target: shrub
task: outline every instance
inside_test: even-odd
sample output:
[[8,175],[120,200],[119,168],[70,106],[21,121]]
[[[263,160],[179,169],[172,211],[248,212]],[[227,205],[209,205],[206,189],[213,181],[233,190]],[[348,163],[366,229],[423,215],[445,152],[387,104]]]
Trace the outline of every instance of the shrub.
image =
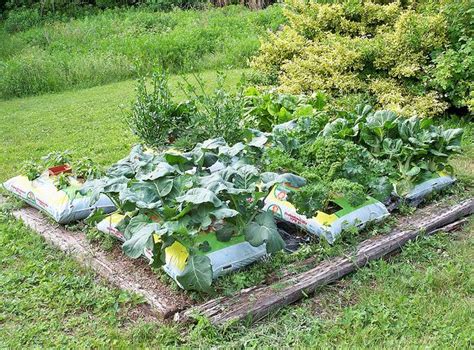
[[474,74],[474,40],[470,39],[458,49],[449,49],[435,58],[435,66],[432,70],[432,77],[431,84],[439,91],[445,94],[446,98],[451,101],[452,105],[457,108],[467,107],[474,114],[474,84],[473,80]]
[[406,4],[398,2],[380,3],[373,1],[338,1],[330,3],[310,2],[302,0],[287,0],[284,14],[289,21],[280,32],[269,36],[262,44],[258,55],[252,62],[252,67],[261,73],[261,83],[278,84],[280,92],[309,93],[323,90],[337,99],[342,98],[350,100],[348,96],[368,93],[367,98],[372,99],[381,107],[394,110],[406,116],[416,113],[421,116],[432,116],[441,114],[450,106],[465,108],[472,104],[473,71],[472,46],[472,10],[468,7],[469,0],[411,1]]
[[8,15],[4,23],[4,27],[6,31],[12,33],[26,30],[31,28],[37,25],[41,22],[40,14],[36,8],[28,9],[30,8],[23,8],[15,11],[11,11]]

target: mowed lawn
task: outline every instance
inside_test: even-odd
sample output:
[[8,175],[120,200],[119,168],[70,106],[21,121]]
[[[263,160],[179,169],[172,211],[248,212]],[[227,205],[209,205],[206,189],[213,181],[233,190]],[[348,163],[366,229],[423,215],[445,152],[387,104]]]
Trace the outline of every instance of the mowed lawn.
[[[26,98],[18,98],[0,102],[0,182],[16,174],[24,160],[38,158],[52,151],[71,150],[76,157],[86,156],[104,165],[109,165],[128,154],[131,145],[139,141],[131,133],[124,119],[135,94],[135,80],[120,82],[86,89]],[[228,70],[226,74],[226,88],[234,89],[246,70]],[[216,72],[211,71],[198,74],[206,83],[208,93],[216,87]],[[178,84],[184,79],[180,76],[171,76],[170,85],[178,101],[185,98]],[[195,80],[192,74],[184,77],[192,82]]]
[[[474,257],[473,218],[461,232],[424,237],[407,245],[399,255],[387,261],[374,262],[336,284],[321,289],[317,294],[279,312],[256,325],[235,325],[222,329],[211,327],[204,319],[194,326],[177,325],[153,319],[146,310],[140,298],[112,287],[97,279],[93,272],[84,269],[71,258],[46,245],[39,236],[11,217],[7,204],[0,208],[0,348],[47,347],[106,348],[181,346],[194,347],[360,347],[387,347],[472,348],[474,329]],[[107,166],[127,154],[131,145],[137,141],[123,122],[124,111],[134,97],[134,81],[128,81],[88,89],[0,102],[0,182],[16,174],[23,160],[42,156],[50,151],[70,149],[78,156],[88,156]],[[467,153],[454,161],[463,183],[454,191],[466,192],[474,182],[473,166],[472,127],[468,127],[464,140]],[[229,71],[228,87],[234,86],[243,71]],[[210,89],[215,85],[215,73],[209,72],[202,74]],[[170,79],[177,99],[184,98],[177,88],[178,76]],[[459,121],[446,121],[451,125],[458,125]]]

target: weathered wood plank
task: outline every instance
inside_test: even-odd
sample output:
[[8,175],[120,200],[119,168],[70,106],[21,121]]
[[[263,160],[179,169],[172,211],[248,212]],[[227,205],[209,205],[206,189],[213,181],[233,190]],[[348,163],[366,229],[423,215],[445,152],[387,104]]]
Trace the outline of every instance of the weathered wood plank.
[[88,241],[83,233],[67,230],[62,226],[53,223],[34,208],[28,207],[14,211],[13,215],[39,234],[49,243],[75,258],[84,265],[91,268],[100,276],[119,288],[142,295],[155,313],[164,318],[170,317],[175,313],[189,306],[191,302],[184,293],[175,292],[158,280],[144,260],[133,260],[118,252],[107,252],[95,247]]
[[185,311],[180,317],[183,321],[191,318],[195,313],[208,317],[213,324],[223,324],[233,321],[247,320],[256,321],[266,316],[270,313],[282,307],[292,303],[315,291],[317,288],[335,281],[373,260],[378,259],[401,248],[406,243],[422,233],[430,234],[440,228],[474,212],[474,197],[450,208],[441,208],[420,219],[408,222],[404,222],[402,228],[395,229],[391,234],[376,237],[363,242],[352,255],[328,260],[309,270],[276,283],[250,288],[230,297],[220,297]]

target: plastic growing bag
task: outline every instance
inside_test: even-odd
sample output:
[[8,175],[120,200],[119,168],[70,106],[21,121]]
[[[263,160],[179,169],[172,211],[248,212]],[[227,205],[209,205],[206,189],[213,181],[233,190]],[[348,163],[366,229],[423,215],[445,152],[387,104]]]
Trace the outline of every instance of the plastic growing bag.
[[46,213],[56,221],[61,224],[65,224],[86,218],[92,212],[97,209],[102,209],[105,213],[109,213],[115,210],[115,207],[107,196],[101,195],[98,201],[91,205],[89,197],[80,195],[77,191],[82,187],[81,183],[72,177],[68,178],[71,182],[71,186],[64,190],[59,190],[54,183],[54,177],[45,172],[35,180],[31,181],[25,176],[17,176],[6,181],[3,185],[5,189],[32,206]]
[[[256,261],[267,255],[266,246],[265,244],[255,247],[248,243],[243,236],[234,237],[228,242],[224,242],[218,241],[214,233],[202,233],[196,238],[197,244],[207,241],[210,250],[205,253],[201,252],[199,253],[207,256],[211,260],[212,274],[213,279],[230,272],[235,271]],[[174,242],[170,247],[165,248],[165,255],[166,263],[163,267],[164,271],[171,277],[182,287],[178,281],[177,277],[181,276],[186,266],[189,254],[187,248],[178,242]],[[122,241],[126,240],[123,234],[116,228],[125,216],[115,213],[110,215],[97,224],[97,230],[112,235]],[[145,248],[143,254],[150,262],[153,258],[153,254],[151,250]],[[160,239],[156,236],[155,239]]]
[[353,226],[361,230],[368,222],[379,221],[390,215],[388,211],[382,203],[374,199],[369,197],[367,201],[358,207],[353,207],[344,199],[333,200],[333,206],[337,208],[330,213],[318,211],[315,217],[309,218],[303,215],[297,213],[296,209],[287,199],[288,192],[295,190],[287,185],[279,184],[273,187],[264,202],[264,210],[272,211],[274,216],[282,220],[296,225],[304,229],[310,233],[325,238],[328,242],[332,244],[343,229]]
[[418,205],[427,196],[433,192],[440,190],[447,187],[451,185],[456,181],[453,177],[446,175],[441,174],[436,176],[431,179],[427,180],[416,185],[408,194],[403,197],[414,205]]

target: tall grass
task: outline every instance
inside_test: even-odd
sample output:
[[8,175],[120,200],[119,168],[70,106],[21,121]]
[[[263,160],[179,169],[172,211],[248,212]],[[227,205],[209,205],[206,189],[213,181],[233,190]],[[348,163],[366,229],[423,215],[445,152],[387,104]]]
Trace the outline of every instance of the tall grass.
[[154,66],[160,66],[174,73],[182,73],[212,69],[245,67],[250,56],[258,49],[260,36],[264,35],[268,29],[274,30],[284,21],[279,6],[273,6],[261,11],[252,11],[240,6],[230,6],[225,8],[200,11],[192,10],[178,10],[170,12],[155,12],[145,9],[123,9],[107,10],[97,15],[64,22],[47,23],[15,34],[0,33],[0,98],[4,99],[13,97],[60,91],[78,87],[87,87],[130,78],[137,75],[136,67],[148,72]]

